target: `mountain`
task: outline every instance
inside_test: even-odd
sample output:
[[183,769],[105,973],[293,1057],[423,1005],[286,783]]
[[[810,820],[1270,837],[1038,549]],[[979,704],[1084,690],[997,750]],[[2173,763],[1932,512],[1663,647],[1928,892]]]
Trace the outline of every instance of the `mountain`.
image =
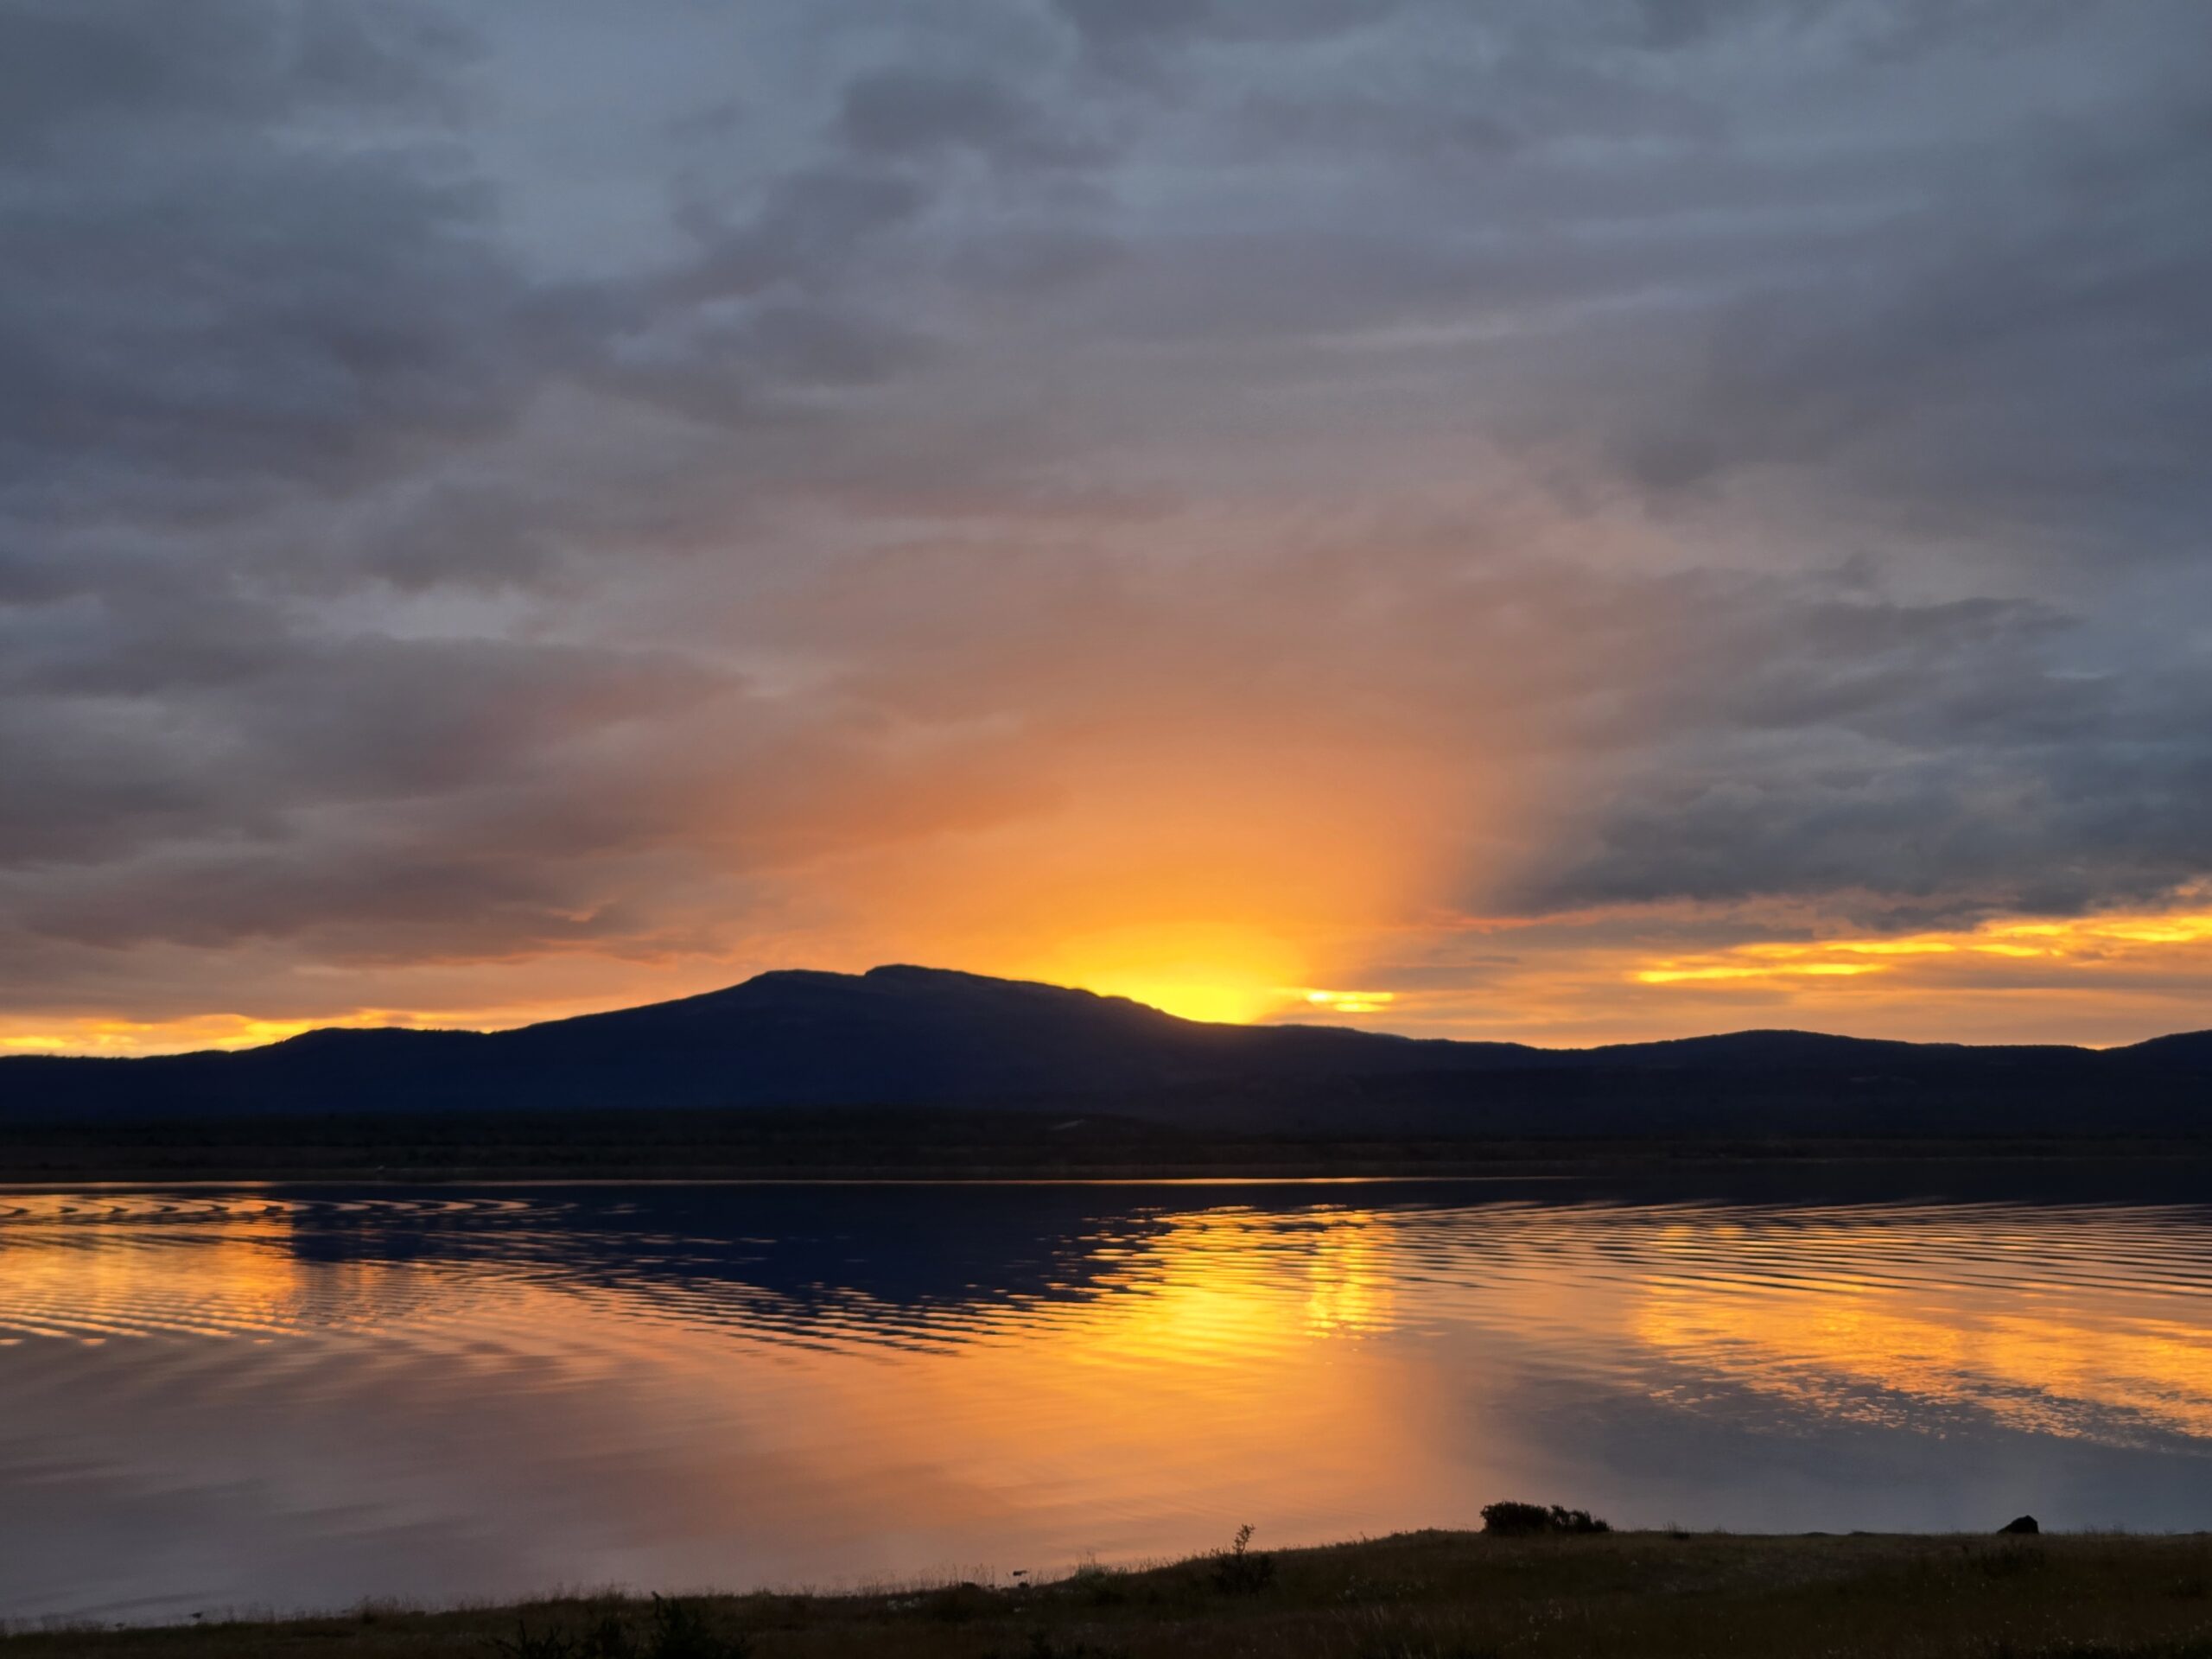
[[950,1105],[1137,1096],[1221,1083],[1447,1071],[1541,1052],[1516,1046],[1428,1042],[1341,1029],[1221,1026],[1185,1020],[1121,997],[923,968],[882,967],[860,976],[784,970],[688,999],[492,1033],[327,1028],[251,1050],[132,1059],[21,1057],[0,1060],[0,1118],[58,1108],[130,1116],[488,1108]]
[[2113,1052],[2143,1064],[2212,1074],[2212,1031],[2200,1031],[2154,1038]]
[[1576,1051],[1412,1039],[1338,1028],[1222,1026],[1185,1020],[1120,997],[930,969],[896,965],[855,976],[786,970],[693,998],[490,1033],[397,1029],[315,1031],[258,1049],[132,1059],[20,1057],[0,1059],[0,1123],[658,1109],[948,1108],[1104,1112],[1173,1127],[1301,1134],[1874,1135],[1917,1135],[2193,1134],[2211,1127],[2212,1033],[2164,1038],[2122,1050],[1919,1045],[1773,1030]]

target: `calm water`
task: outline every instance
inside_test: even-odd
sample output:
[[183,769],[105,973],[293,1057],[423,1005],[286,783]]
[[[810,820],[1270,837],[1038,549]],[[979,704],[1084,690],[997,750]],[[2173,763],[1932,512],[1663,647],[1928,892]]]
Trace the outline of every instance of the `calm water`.
[[618,1582],[673,1587],[1061,1571],[1084,1557],[1133,1560],[1214,1546],[1249,1519],[1265,1546],[1428,1524],[1467,1524],[1495,1497],[1571,1502],[1626,1522],[1757,1529],[1987,1529],[2025,1510],[2057,1526],[2212,1527],[2212,1209],[2163,1194],[2127,1202],[1738,1195],[1476,1185],[567,1189],[0,1192],[0,1617],[152,1618],[233,1607],[342,1606],[372,1596],[437,1600]]

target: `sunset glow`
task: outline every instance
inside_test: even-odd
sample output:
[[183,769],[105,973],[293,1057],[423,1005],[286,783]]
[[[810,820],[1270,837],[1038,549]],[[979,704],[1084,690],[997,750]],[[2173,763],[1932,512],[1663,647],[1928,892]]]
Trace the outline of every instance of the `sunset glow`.
[[2060,963],[2086,968],[2155,954],[2166,948],[2196,946],[2212,939],[2212,915],[2075,918],[2063,921],[1993,923],[1960,935],[1885,941],[1840,940],[1803,944],[1759,944],[1738,946],[1721,957],[1674,960],[1637,971],[1637,978],[1646,984],[1667,984],[1827,975],[1845,976],[1894,970],[1919,957],[1976,954],[2023,961]]
[[843,25],[817,11],[656,6],[621,26],[412,0],[358,81],[327,86],[285,9],[252,2],[184,38],[70,14],[67,63],[168,63],[176,97],[41,106],[18,158],[55,214],[0,316],[25,395],[0,424],[0,1053],[129,1053],[253,1045],[322,1025],[504,1026],[699,993],[772,969],[912,963],[1090,988],[1209,1021],[1311,1020],[1570,1045],[1772,1022],[1873,1034],[2114,1044],[2212,1022],[2212,589],[2204,575],[2207,227],[2190,15],[2158,5],[1925,29],[1880,3],[1756,24],[1742,8],[1625,4],[1567,28],[1551,8],[1302,6],[1277,27],[1220,10],[1045,1]]
[[130,1054],[245,1048],[283,1040],[312,1029],[333,1027],[368,1027],[421,1023],[413,1018],[380,1011],[374,1014],[343,1013],[321,1020],[266,1020],[232,1014],[197,1016],[175,1021],[152,1023],[101,1019],[82,1020],[42,1031],[0,1032],[0,1051],[34,1053]]
[[1634,971],[1635,981],[1650,986],[1784,983],[1795,979],[1888,975],[1940,984],[1955,964],[1942,959],[1968,958],[1964,973],[1981,971],[1970,959],[1979,957],[2022,964],[2021,982],[2036,982],[2028,966],[2058,967],[2084,976],[2143,972],[2198,971],[2212,954],[2212,912],[2188,910],[2167,913],[2118,914],[2051,919],[1992,921],[1963,931],[1885,939],[1844,938],[1806,943],[1765,942],[1732,946],[1726,951],[1667,958]]
[[[1747,942],[1717,950],[1651,952],[1652,918],[1601,918],[1484,975],[1480,992],[1435,988],[1431,973],[1401,988],[1322,988],[1296,984],[1299,970],[1337,949],[1354,969],[1373,963],[1326,936],[1294,944],[1239,925],[1084,934],[1085,950],[1034,955],[999,946],[947,945],[943,954],[969,969],[1058,983],[1130,999],[1189,1020],[1233,1024],[1318,1022],[1422,1034],[1521,1038],[1549,1046],[1638,1040],[1748,1026],[1785,1025],[1928,1039],[1961,1030],[1994,1039],[2052,1040],[2037,1020],[2071,1014],[2079,1023],[2059,1035],[2100,1046],[2190,1027],[2198,987],[2212,982],[2212,912],[2193,890],[2177,911],[1993,920],[1953,931]],[[620,991],[599,999],[567,991],[548,1001],[479,1007],[342,1008],[318,1016],[193,1015],[169,1020],[0,1016],[0,1052],[130,1055],[253,1046],[322,1027],[498,1029],[717,988],[728,977],[711,966],[606,965]],[[1431,956],[1465,950],[1468,931],[1447,921],[1428,929],[1388,928],[1397,948]],[[1471,938],[1516,945],[1544,922],[1491,918]],[[1693,913],[1669,924],[1685,936],[1711,928]],[[872,962],[797,963],[856,972]],[[918,942],[890,953],[911,959],[925,949]]]
[[75,1656],[337,1643],[368,1659],[461,1654],[1445,1654],[2159,1652],[2201,1637],[2212,1537],[2212,165],[2207,0],[0,0],[0,1630]]

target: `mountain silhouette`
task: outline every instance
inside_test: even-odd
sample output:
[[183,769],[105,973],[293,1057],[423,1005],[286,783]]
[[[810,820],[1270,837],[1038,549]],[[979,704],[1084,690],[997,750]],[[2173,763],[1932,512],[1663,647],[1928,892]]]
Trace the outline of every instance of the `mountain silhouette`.
[[1096,1111],[1176,1128],[1310,1134],[1672,1135],[2198,1134],[2212,1083],[2212,1032],[2172,1036],[2122,1049],[1914,1044],[1773,1030],[1578,1050],[1414,1039],[1333,1027],[1224,1026],[1184,1020],[1122,997],[926,968],[890,965],[859,976],[782,970],[696,997],[488,1033],[394,1028],[317,1030],[257,1049],[138,1058],[18,1057],[0,1059],[0,1123],[458,1112],[860,1108]]

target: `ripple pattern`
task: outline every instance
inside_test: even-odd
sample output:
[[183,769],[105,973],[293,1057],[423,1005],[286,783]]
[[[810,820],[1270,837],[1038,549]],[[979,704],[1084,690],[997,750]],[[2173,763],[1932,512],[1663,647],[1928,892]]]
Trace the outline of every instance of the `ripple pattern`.
[[[1457,1521],[1507,1490],[1611,1505],[1620,1518],[1745,1525],[1931,1524],[1929,1509],[2082,1510],[2081,1521],[2212,1525],[2212,1209],[2173,1204],[1715,1202],[1381,1186],[1230,1187],[486,1189],[474,1192],[107,1191],[0,1195],[0,1614],[30,1616],[272,1598],[260,1572],[340,1601],[374,1592],[482,1594],[613,1577],[670,1583],[689,1564],[721,1582],[973,1560],[1013,1537],[1111,1557],[1200,1546],[1248,1517],[1306,1535]],[[178,1541],[120,1567],[112,1535],[143,1535],[163,1505],[180,1506],[174,1536],[231,1536],[219,1572]]]

